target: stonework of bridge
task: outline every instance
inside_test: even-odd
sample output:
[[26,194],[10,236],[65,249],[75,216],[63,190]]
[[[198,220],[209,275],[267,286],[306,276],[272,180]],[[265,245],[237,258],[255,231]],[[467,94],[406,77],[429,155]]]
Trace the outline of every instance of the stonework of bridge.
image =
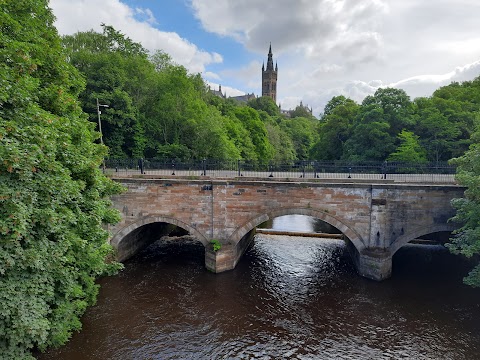
[[[353,257],[359,274],[370,279],[381,280],[391,277],[392,259],[395,252],[410,241],[427,234],[452,231],[455,226],[447,220],[455,214],[450,204],[451,200],[463,196],[464,188],[454,185],[399,184],[379,181],[375,183],[353,182],[282,181],[278,180],[236,180],[172,178],[155,179],[143,178],[115,179],[127,188],[126,192],[113,198],[113,204],[122,214],[122,221],[109,229],[112,235],[110,242],[116,250],[119,261],[123,261],[162,236],[169,234],[176,226],[186,230],[205,246],[205,266],[213,272],[222,272],[234,268],[250,243],[255,227],[278,216],[293,214],[312,216],[333,226],[342,232]],[[214,251],[211,239],[217,239],[222,245],[220,250]]]

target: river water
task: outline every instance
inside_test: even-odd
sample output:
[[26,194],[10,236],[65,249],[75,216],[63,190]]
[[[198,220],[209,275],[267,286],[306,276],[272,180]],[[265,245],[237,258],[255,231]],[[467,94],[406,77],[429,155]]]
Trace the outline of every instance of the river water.
[[[343,241],[267,235],[257,235],[254,242],[235,269],[221,274],[213,274],[204,269],[204,253],[202,244],[181,244],[177,242],[157,242],[127,262],[120,275],[100,280],[101,289],[97,305],[89,309],[83,319],[83,328],[66,346],[40,355],[39,359],[87,360],[92,359],[386,359],[480,359],[480,290],[467,287],[460,282],[471,264],[449,253],[441,246],[410,245],[400,249],[393,258],[393,278],[380,283],[358,277]],[[312,223],[308,218],[290,217],[276,220],[272,227],[284,230],[303,230]]]

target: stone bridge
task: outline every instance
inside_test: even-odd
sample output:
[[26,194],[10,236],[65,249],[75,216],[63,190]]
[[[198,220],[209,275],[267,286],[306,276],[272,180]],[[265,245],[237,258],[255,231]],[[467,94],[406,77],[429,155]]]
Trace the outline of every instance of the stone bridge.
[[[411,240],[433,233],[453,231],[455,226],[447,220],[455,214],[450,201],[463,195],[464,188],[454,185],[400,184],[383,180],[374,183],[360,182],[344,182],[307,180],[299,181],[228,179],[169,178],[155,179],[146,177],[115,179],[127,188],[126,192],[113,198],[113,204],[122,214],[122,221],[109,229],[112,235],[110,242],[116,250],[119,261],[123,261],[162,236],[168,234],[176,227],[183,228],[205,245],[205,266],[213,272],[222,272],[234,268],[251,241],[255,228],[266,221],[282,215],[296,214],[312,216],[333,226],[342,232],[353,257],[359,274],[368,278],[382,280],[391,276],[392,258],[396,251]],[[222,245],[219,251],[213,251],[212,239],[218,240]]]

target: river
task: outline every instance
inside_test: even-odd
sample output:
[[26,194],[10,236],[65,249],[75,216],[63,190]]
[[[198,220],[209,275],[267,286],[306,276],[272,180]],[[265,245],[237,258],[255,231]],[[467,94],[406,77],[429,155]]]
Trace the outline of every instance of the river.
[[[100,279],[101,289],[97,305],[89,309],[83,318],[83,330],[75,335],[67,345],[38,356],[41,360],[138,359],[330,359],[480,359],[480,290],[462,285],[461,279],[472,265],[463,259],[448,253],[442,246],[410,245],[399,250],[393,260],[393,277],[387,281],[377,282],[358,277],[343,241],[313,238],[257,235],[254,242],[234,270],[220,274],[213,274],[204,269],[204,253],[202,244],[181,244],[177,242],[157,242],[127,262],[118,276]],[[275,219],[273,228],[296,231],[317,227],[310,219],[292,216]]]

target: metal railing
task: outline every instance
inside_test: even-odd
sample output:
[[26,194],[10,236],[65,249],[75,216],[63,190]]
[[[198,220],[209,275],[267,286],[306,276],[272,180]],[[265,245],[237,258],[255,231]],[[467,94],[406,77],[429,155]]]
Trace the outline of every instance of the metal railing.
[[298,161],[286,163],[269,162],[265,163],[256,161],[238,160],[234,161],[205,159],[184,161],[165,159],[106,159],[105,164],[105,172],[111,175],[126,176],[136,175],[183,176],[221,178],[250,177],[259,178],[273,178],[294,179],[298,178],[311,179],[346,179],[369,180],[390,180],[398,182],[432,182],[451,183],[455,182],[454,176],[456,172],[456,167],[445,162],[425,163],[379,162],[316,161]]

